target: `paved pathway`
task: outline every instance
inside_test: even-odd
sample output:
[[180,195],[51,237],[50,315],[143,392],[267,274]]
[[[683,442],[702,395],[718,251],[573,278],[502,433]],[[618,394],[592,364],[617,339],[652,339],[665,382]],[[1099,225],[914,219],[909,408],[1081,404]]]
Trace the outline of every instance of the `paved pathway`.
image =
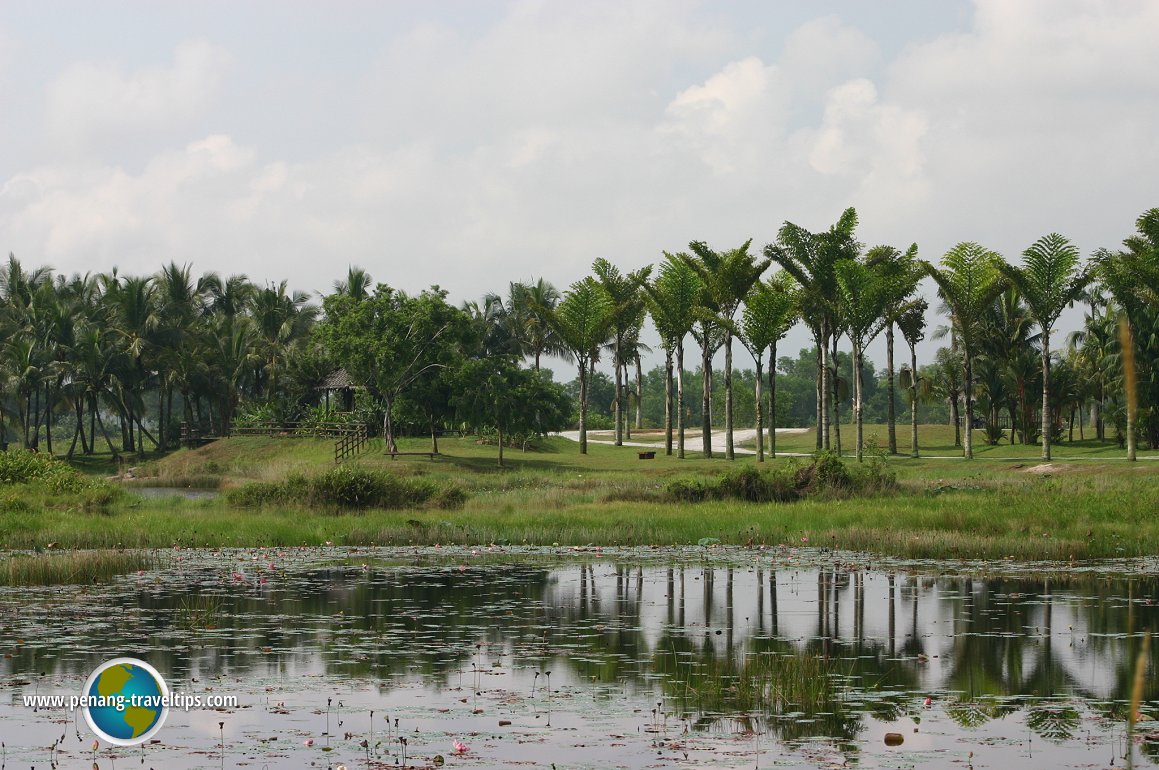
[[[756,455],[756,450],[739,446],[742,442],[755,440],[756,429],[736,429],[734,433],[734,453],[740,455]],[[601,431],[588,431],[588,443],[614,445],[614,431]],[[722,457],[726,450],[726,433],[722,430],[712,432],[711,444],[714,454],[719,453]],[[662,438],[658,441],[645,441],[624,440],[622,446],[639,447],[651,449],[664,448],[664,442]],[[686,451],[699,452],[701,446],[700,435],[686,439]],[[783,435],[798,434],[808,432],[811,428],[777,428],[776,433]],[[565,431],[557,434],[564,438],[579,442],[579,431]],[[778,451],[778,456],[809,456],[809,453],[799,453]]]

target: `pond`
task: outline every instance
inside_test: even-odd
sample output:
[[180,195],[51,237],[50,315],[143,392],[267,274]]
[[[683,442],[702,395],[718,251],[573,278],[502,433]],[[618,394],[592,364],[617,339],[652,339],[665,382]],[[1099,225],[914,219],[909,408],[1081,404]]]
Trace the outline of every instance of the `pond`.
[[[19,767],[295,768],[432,767],[650,768],[655,767],[1101,767],[1121,765],[1131,744],[1137,765],[1149,767],[1159,751],[1155,647],[1150,652],[1141,721],[1130,744],[1125,722],[1143,630],[1158,626],[1159,564],[1147,561],[1086,566],[893,562],[805,549],[521,549],[495,548],[175,550],[159,554],[157,568],[98,585],[0,589],[0,735],[4,766]],[[216,709],[173,709],[152,741],[137,747],[97,746],[79,711],[24,706],[25,695],[77,695],[96,666],[119,655],[143,659],[160,673],[173,693],[236,697],[236,704]]]

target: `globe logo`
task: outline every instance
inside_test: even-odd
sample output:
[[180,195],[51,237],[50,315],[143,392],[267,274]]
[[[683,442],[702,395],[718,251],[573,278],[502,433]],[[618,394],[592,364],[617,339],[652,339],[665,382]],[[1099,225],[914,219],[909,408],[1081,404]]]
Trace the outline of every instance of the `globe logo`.
[[110,660],[97,667],[85,682],[81,709],[89,726],[98,737],[113,745],[132,746],[145,742],[161,728],[168,714],[169,692],[163,679],[156,669],[139,659],[123,657]]

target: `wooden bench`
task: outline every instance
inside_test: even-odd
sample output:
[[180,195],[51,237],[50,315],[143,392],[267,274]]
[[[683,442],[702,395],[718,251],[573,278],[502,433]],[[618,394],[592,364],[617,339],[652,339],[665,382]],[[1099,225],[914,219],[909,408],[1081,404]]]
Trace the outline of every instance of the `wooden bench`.
[[648,460],[655,459],[656,451],[640,451],[638,454],[639,459],[644,460]]
[[435,457],[440,455],[440,453],[434,452],[390,452],[391,459],[393,460],[398,456],[426,456],[433,461]]

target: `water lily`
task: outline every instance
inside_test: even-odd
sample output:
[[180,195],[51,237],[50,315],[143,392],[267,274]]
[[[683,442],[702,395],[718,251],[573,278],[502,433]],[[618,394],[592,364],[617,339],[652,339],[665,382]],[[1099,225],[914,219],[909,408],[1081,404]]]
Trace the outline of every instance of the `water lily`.
[[308,747],[308,748],[313,746],[314,744],[314,740],[312,739],[306,739],[303,743],[304,746]]
[[453,752],[455,754],[460,755],[468,753],[470,750],[468,745],[459,740],[455,740],[452,744]]

